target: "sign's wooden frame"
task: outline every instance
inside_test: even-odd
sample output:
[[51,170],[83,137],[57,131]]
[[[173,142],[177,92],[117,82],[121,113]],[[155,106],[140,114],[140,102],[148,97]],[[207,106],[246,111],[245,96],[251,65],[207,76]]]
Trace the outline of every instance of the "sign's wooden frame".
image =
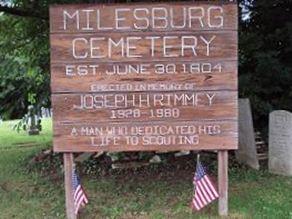
[[[237,127],[238,118],[237,59],[237,5],[228,1],[200,2],[155,3],[150,5],[145,3],[133,4],[60,5],[50,7],[51,27],[51,79],[53,115],[54,143],[54,151],[59,152],[133,151],[222,150],[232,150],[237,149],[238,132]],[[78,28],[87,16],[83,11],[103,11],[107,17],[101,17],[108,27],[112,24],[116,10],[131,10],[131,14],[123,12],[127,25],[133,25],[132,11],[142,8],[146,10],[158,9],[188,11],[196,9],[195,13],[201,12],[204,16],[214,10],[213,14],[194,22],[188,18],[191,26],[186,25],[182,31],[172,27],[168,27],[157,30],[150,27],[142,31],[131,26],[130,30],[113,29],[107,30],[94,29],[89,31]],[[147,74],[126,72],[126,74],[107,74],[116,66],[144,66],[147,65]],[[76,67],[94,65],[98,66],[93,73],[78,75]],[[221,17],[218,27],[213,27],[210,22],[211,16],[218,22],[218,13]],[[97,48],[100,53],[111,53],[107,57],[91,56]],[[186,18],[175,13],[172,17],[176,22]],[[199,69],[194,72],[185,66],[194,65]],[[166,70],[169,65],[174,66],[172,74]],[[203,65],[209,66],[209,73],[201,69]],[[129,50],[136,51],[129,56],[124,53]],[[166,53],[166,48],[171,48],[172,55]],[[71,26],[64,25],[70,17]],[[170,116],[166,116],[166,111],[172,111]],[[85,58],[80,58],[80,54],[87,54]],[[158,116],[158,111],[163,111],[162,115]],[[128,40],[135,42],[130,46]],[[136,88],[127,88],[128,84]],[[187,126],[187,130],[182,130],[183,126]],[[154,38],[159,39],[152,44]],[[164,66],[162,71],[158,66]],[[174,110],[179,113],[174,116]],[[95,20],[95,13],[91,19]],[[155,129],[158,125],[162,129]],[[78,11],[78,20],[75,16]],[[135,117],[134,112],[139,113]],[[125,90],[123,86],[127,85]]]
[[[60,50],[58,50],[59,40],[61,39],[68,44],[68,40],[67,36],[59,38],[55,36],[51,36],[51,40],[53,48],[51,59],[55,65],[51,64],[51,68],[54,73],[52,76],[52,81],[53,105],[61,103],[70,98],[68,95],[71,91],[72,87],[74,87],[74,92],[89,92],[84,89],[86,88],[92,79],[90,77],[85,80],[84,84],[77,88],[78,81],[74,78],[71,83],[66,84],[66,80],[55,72],[60,72],[60,63],[67,59],[72,62],[72,57],[69,57],[65,50],[66,46],[62,45]],[[228,150],[238,148],[235,140],[237,137],[237,133],[231,136],[228,132],[230,138],[234,138],[232,140],[224,142],[218,142],[218,146],[214,145],[215,140],[212,144],[207,145],[206,150],[217,150],[218,170],[218,178],[219,200],[218,211],[219,215],[224,216],[228,214]],[[77,217],[74,212],[74,206],[72,180],[74,161],[74,152],[81,152],[83,148],[79,147],[72,148],[68,147],[72,141],[64,141],[63,136],[65,136],[64,132],[60,131],[61,126],[57,127],[54,123],[54,130],[58,130],[58,140],[53,143],[59,146],[54,148],[54,150],[63,153],[64,165],[65,186],[66,206],[66,214],[68,219],[76,219]],[[215,76],[211,85],[213,86],[213,90],[224,88],[229,91],[236,91],[237,87],[237,83],[232,83],[237,80],[236,78],[236,74],[230,76],[230,72],[234,72],[235,70],[229,66],[227,72],[224,72],[225,75],[220,79],[220,75]],[[229,99],[234,104],[232,110],[223,115],[217,119],[234,119],[233,125],[236,124],[236,111],[237,103],[233,102],[232,101],[236,100],[234,93],[232,97],[225,97],[221,99]],[[236,23],[235,25],[237,29],[237,22],[231,19],[227,19],[227,31],[234,31],[232,24]],[[62,106],[56,114],[61,118],[68,112],[73,112]],[[226,39],[229,43],[233,42],[233,46],[237,43],[229,39],[237,39],[237,36],[229,33],[228,37],[222,37],[221,40]],[[234,48],[229,48],[221,54],[226,56],[227,53],[232,56],[236,56]],[[200,76],[200,79],[197,79],[200,89],[207,89],[202,82],[203,77]],[[55,33],[62,33],[51,22],[51,30]],[[217,1],[223,4],[227,3],[236,3],[236,0]],[[116,148],[110,147],[109,151],[124,151],[121,147]],[[238,12],[234,9],[232,13],[228,13],[227,18],[233,17]],[[56,11],[50,10],[51,17],[54,19],[58,13]],[[89,149],[87,146],[86,151],[94,152],[103,149]],[[205,117],[211,115],[216,119],[217,114],[206,113]],[[63,81],[63,87],[58,87],[59,80]],[[225,102],[225,105],[221,108],[226,110],[225,107],[231,102]],[[87,121],[93,114],[86,114]],[[220,58],[220,53],[212,58],[216,59]],[[226,65],[225,61],[236,61],[225,58],[223,62]],[[190,117],[183,119],[191,120],[193,114],[189,114]],[[195,148],[190,147],[185,149],[195,150],[200,148]],[[173,151],[180,148],[172,147],[169,149]],[[147,150],[155,150],[158,148],[152,147]],[[138,62],[139,60],[134,59],[129,62]],[[59,99],[61,98],[58,94],[64,95],[64,99]],[[191,57],[187,57],[186,61],[190,61]],[[187,79],[185,78],[180,78],[181,82]],[[138,151],[142,148],[138,147],[134,150]],[[197,1],[201,3],[206,3],[206,1]],[[119,60],[119,57],[115,57],[115,61]],[[127,151],[133,150],[133,148],[128,148]],[[207,4],[212,4],[213,2],[208,1]],[[76,5],[72,8],[77,8],[80,6]],[[184,59],[180,58],[178,62],[180,62]],[[62,60],[57,60],[59,56]],[[58,12],[60,8],[56,7]],[[145,80],[145,78],[137,78],[140,79]],[[80,144],[85,143],[82,140]],[[75,30],[71,31],[76,34]],[[115,4],[108,4],[112,6]],[[190,1],[185,4],[191,3]],[[229,129],[235,129],[233,127]],[[148,60],[150,63],[151,59]]]

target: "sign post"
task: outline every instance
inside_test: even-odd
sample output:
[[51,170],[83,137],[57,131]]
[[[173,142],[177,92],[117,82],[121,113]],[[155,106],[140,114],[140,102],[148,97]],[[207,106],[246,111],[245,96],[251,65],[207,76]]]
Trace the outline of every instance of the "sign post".
[[[52,101],[53,111],[54,151],[64,153],[66,186],[69,182],[70,170],[74,152],[123,151],[168,151],[191,150],[218,150],[219,200],[219,213],[223,215],[227,214],[227,170],[228,150],[235,150],[238,146],[238,129],[237,48],[237,3],[230,1],[187,2],[139,4],[96,4],[62,5],[50,6],[51,77]],[[66,196],[67,203],[71,198]]]
[[226,150],[218,151],[218,183],[219,195],[218,212],[220,216],[224,216],[228,215],[228,151]]
[[69,219],[75,219],[77,218],[74,212],[74,203],[73,194],[72,179],[74,160],[73,153],[65,153],[63,154],[64,162],[64,166],[65,184],[65,194],[66,210],[66,214],[68,218]]

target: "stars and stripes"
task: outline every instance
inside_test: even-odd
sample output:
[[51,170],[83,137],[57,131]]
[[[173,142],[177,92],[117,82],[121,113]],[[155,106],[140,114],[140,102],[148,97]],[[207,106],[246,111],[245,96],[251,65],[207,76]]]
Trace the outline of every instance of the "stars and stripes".
[[213,201],[219,197],[219,195],[211,181],[199,159],[198,158],[196,170],[193,182],[195,187],[194,194],[192,202],[192,206],[195,210],[199,211],[200,210]]
[[85,206],[88,202],[88,200],[84,191],[80,183],[80,180],[76,172],[75,168],[74,168],[72,176],[73,189],[74,207],[74,211],[77,216],[79,210],[81,206]]

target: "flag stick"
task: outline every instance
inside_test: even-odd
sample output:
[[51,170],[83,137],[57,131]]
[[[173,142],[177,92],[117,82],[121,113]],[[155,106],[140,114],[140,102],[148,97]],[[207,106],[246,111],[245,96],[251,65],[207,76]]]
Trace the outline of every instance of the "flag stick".
[[200,160],[200,152],[198,152],[197,155],[196,165],[196,169],[195,172],[197,172],[197,168],[199,164]]
[[218,153],[218,183],[219,195],[218,212],[220,216],[227,216],[228,214],[228,151],[226,150],[219,150]]
[[64,159],[64,166],[65,184],[65,189],[66,207],[66,211],[67,219],[76,219],[77,217],[74,212],[74,208],[73,189],[72,179],[74,160],[73,153],[64,153],[63,157]]

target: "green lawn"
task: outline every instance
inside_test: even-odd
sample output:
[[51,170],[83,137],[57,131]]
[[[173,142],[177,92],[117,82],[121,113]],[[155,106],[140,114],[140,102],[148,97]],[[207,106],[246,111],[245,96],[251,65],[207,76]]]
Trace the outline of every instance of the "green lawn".
[[[188,205],[192,195],[192,171],[188,174],[174,173],[174,177],[148,177],[125,176],[99,177],[87,176],[82,178],[85,189],[89,195],[90,203],[82,212],[80,218],[105,218],[144,219],[175,218],[179,219],[192,218],[216,218],[217,210],[216,202],[200,213],[192,213]],[[41,150],[51,145],[51,121],[47,120],[43,122],[44,130],[40,136],[28,136],[24,133],[18,134],[10,129],[15,121],[5,122],[0,125],[0,218],[22,218],[26,219],[37,218],[64,218],[64,195],[62,179],[53,180],[48,176],[42,176],[36,171],[27,171],[29,158]],[[292,178],[276,176],[263,171],[258,172],[250,170],[231,168],[230,173],[230,218],[259,218],[292,219]]]

